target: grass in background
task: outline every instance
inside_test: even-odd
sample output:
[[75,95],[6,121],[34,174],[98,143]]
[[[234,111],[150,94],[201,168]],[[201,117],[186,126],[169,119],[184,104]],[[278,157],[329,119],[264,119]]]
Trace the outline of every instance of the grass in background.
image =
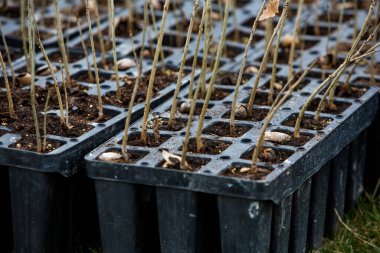
[[314,253],[328,253],[332,252],[353,253],[380,253],[380,196],[377,197],[367,194],[358,201],[356,208],[349,212],[344,218],[340,225],[340,227],[333,239],[325,239],[323,247]]

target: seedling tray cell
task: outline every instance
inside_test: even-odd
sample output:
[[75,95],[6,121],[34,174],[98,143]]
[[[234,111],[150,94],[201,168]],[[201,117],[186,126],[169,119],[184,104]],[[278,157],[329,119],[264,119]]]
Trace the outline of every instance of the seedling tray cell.
[[[226,169],[236,166],[249,166],[250,160],[245,157],[251,153],[263,121],[236,120],[236,125],[247,129],[240,137],[216,136],[212,129],[229,123],[227,115],[229,110],[234,88],[216,83],[215,88],[232,92],[220,100],[211,100],[204,126],[204,139],[228,143],[228,147],[219,154],[204,154],[188,153],[188,161],[203,160],[203,165],[199,170],[191,172],[162,168],[163,159],[160,151],[164,149],[175,154],[179,154],[185,130],[175,131],[160,131],[160,135],[170,138],[157,147],[144,147],[128,146],[129,152],[146,152],[136,164],[108,163],[96,160],[101,153],[112,150],[120,150],[121,133],[91,153],[86,157],[87,175],[97,181],[117,182],[138,185],[142,184],[156,187],[158,201],[164,189],[166,197],[173,195],[187,196],[185,204],[180,196],[177,202],[167,200],[177,217],[185,217],[182,224],[187,224],[180,234],[194,240],[194,231],[201,225],[187,217],[196,210],[198,214],[205,211],[201,207],[197,208],[196,199],[205,192],[218,200],[219,232],[222,252],[240,251],[249,252],[265,251],[280,252],[286,244],[290,252],[303,252],[308,248],[318,247],[323,236],[336,229],[337,221],[332,209],[337,208],[339,214],[343,215],[345,204],[347,174],[357,165],[349,163],[349,150],[354,150],[355,144],[349,145],[368,127],[375,117],[378,100],[377,89],[369,87],[359,99],[337,98],[339,102],[348,104],[347,108],[337,115],[322,113],[321,117],[328,123],[320,129],[302,129],[302,133],[311,136],[310,140],[301,147],[295,147],[265,142],[265,146],[279,152],[283,152],[289,156],[276,164],[258,163],[265,168],[272,170],[265,178],[257,181],[234,178],[221,175]],[[309,78],[305,86],[293,93],[291,97],[282,107],[272,121],[268,130],[293,131],[292,127],[285,124],[288,119],[297,113],[315,87],[319,84],[320,80]],[[160,238],[168,238],[167,233],[172,233],[172,218],[159,216],[158,215],[161,250],[171,250],[183,244],[180,239],[174,241]],[[254,74],[248,78],[246,84],[241,85],[238,101],[245,101],[249,95],[252,83],[255,78]],[[154,112],[164,118],[168,117],[171,100],[154,109]],[[269,80],[269,76],[263,75],[259,85],[259,92],[266,92],[265,86]],[[258,218],[250,218],[248,210],[252,210],[252,203],[257,203]],[[130,132],[139,134],[140,120],[130,126]],[[329,183],[329,190],[320,191],[321,198],[315,198],[321,186]],[[314,208],[320,205],[325,207],[326,213],[315,213]],[[184,101],[188,91],[184,89],[179,93],[180,101]],[[163,205],[157,202],[158,213],[167,212]],[[277,225],[281,221],[286,227],[282,232]],[[283,70],[277,74],[286,76],[287,70],[283,65]],[[256,109],[270,109],[264,105],[255,105]],[[193,124],[191,132],[193,137],[198,124]],[[234,70],[230,65],[224,65],[223,69]],[[353,161],[358,154],[356,150],[351,155]],[[186,119],[186,114],[181,114],[177,119]],[[306,117],[312,116],[311,112],[306,112]],[[286,213],[289,219],[281,218]],[[265,224],[257,230],[259,224]],[[249,235],[250,240],[243,239]],[[166,244],[174,246],[167,248]],[[278,237],[273,233],[280,233]],[[123,201],[121,196],[118,201]]]

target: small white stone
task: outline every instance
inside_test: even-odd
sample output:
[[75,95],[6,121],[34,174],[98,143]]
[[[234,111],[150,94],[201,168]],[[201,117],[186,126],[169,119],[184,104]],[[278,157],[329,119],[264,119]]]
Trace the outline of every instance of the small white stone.
[[104,153],[99,156],[99,160],[110,162],[116,160],[120,159],[122,156],[123,155],[113,152],[108,152]]
[[133,59],[126,58],[122,58],[124,59],[120,59],[117,63],[118,69],[121,70],[126,70],[130,68],[135,67],[136,65],[135,61],[131,60]]
[[284,142],[289,141],[293,138],[287,134],[286,134],[279,132],[265,132],[265,137],[263,138],[267,141],[280,142]]
[[19,74],[16,78],[19,83],[24,85],[32,83],[31,82],[31,75],[28,73],[27,72]]

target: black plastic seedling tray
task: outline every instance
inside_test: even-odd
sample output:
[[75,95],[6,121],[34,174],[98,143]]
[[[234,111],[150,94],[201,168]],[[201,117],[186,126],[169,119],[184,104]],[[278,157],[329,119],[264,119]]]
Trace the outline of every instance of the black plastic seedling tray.
[[[267,167],[272,171],[265,179],[254,181],[228,177],[220,175],[226,170],[234,166],[249,166],[250,160],[241,159],[248,152],[252,152],[263,122],[236,121],[237,126],[246,126],[249,130],[242,136],[237,138],[223,137],[207,134],[202,135],[205,139],[229,143],[229,147],[220,154],[212,155],[188,153],[188,161],[199,161],[204,164],[199,170],[192,172],[161,168],[163,160],[160,150],[164,149],[179,155],[185,129],[177,132],[159,132],[169,139],[158,147],[128,147],[131,153],[143,156],[135,164],[107,163],[96,159],[101,153],[120,149],[121,133],[86,157],[87,170],[88,176],[95,179],[101,227],[103,248],[115,252],[120,242],[126,247],[129,240],[111,243],[107,240],[115,237],[115,227],[123,227],[127,232],[139,223],[139,214],[133,211],[139,206],[139,201],[123,210],[117,209],[118,215],[111,215],[115,210],[110,208],[113,204],[124,202],[126,197],[137,196],[138,189],[145,187],[156,195],[149,200],[157,203],[157,214],[151,209],[151,215],[157,215],[160,241],[162,252],[197,252],[198,248],[215,243],[220,245],[222,252],[266,252],[270,249],[274,252],[283,252],[287,249],[292,252],[302,252],[308,247],[313,248],[319,246],[323,235],[331,234],[337,224],[334,208],[342,215],[345,205],[350,206],[354,203],[360,187],[356,183],[356,173],[363,170],[363,152],[360,143],[366,141],[364,132],[375,118],[378,102],[377,89],[369,87],[360,99],[349,99],[337,98],[335,102],[348,103],[348,108],[339,115],[320,114],[331,122],[322,130],[310,130],[302,129],[302,133],[312,137],[303,147],[293,147],[266,143],[265,146],[292,154],[280,164],[269,165],[261,162],[260,167]],[[305,101],[309,93],[319,84],[321,80],[308,78],[307,85],[293,94],[271,122],[270,130],[292,131],[291,127],[284,126],[283,122],[298,111]],[[227,97],[219,101],[211,101],[204,127],[206,130],[215,124],[229,124],[224,115],[228,113],[234,87],[216,84],[215,89],[221,88],[231,92]],[[238,101],[243,102],[249,95],[250,85],[253,81],[254,76],[242,86]],[[111,196],[104,192],[104,187],[110,190],[115,186],[129,188],[125,192]],[[171,102],[167,102],[154,110],[165,119]],[[214,242],[202,241],[201,233],[206,229],[216,238]],[[269,80],[269,76],[263,76],[259,93],[265,93],[265,85]],[[130,129],[131,134],[138,133],[141,122],[137,121]],[[129,217],[125,216],[120,220],[120,215],[131,212],[138,216]],[[324,206],[324,212],[316,212],[315,206]],[[183,100],[186,96],[187,91],[183,90],[180,96]],[[218,221],[211,226],[210,222],[218,215]],[[195,134],[197,124],[193,124],[191,134]],[[128,243],[131,252],[139,250]],[[286,66],[278,76],[286,75]],[[216,212],[210,215],[206,212],[211,208]],[[265,106],[257,106],[256,109],[269,109]],[[207,197],[213,200],[205,202],[201,200]],[[178,117],[186,119],[186,114]],[[226,65],[225,69],[234,69]],[[328,192],[323,185],[328,185]],[[312,115],[309,111],[306,116]]]
[[[176,154],[180,153],[184,131],[172,132],[160,131],[169,138],[158,147],[152,148],[128,146],[130,152],[142,157],[134,164],[106,163],[96,159],[102,152],[120,150],[121,133],[86,157],[87,175],[95,180],[103,250],[117,253],[127,248],[132,252],[144,252],[141,247],[147,238],[160,238],[160,248],[153,251],[170,252],[301,252],[321,246],[323,236],[331,235],[338,225],[334,209],[341,215],[353,206],[362,189],[367,129],[375,117],[378,104],[377,88],[362,86],[366,91],[362,97],[354,99],[346,98],[336,98],[336,102],[350,105],[342,113],[335,115],[321,113],[322,117],[331,121],[323,130],[301,130],[304,134],[312,137],[303,147],[294,147],[265,143],[267,147],[292,154],[280,164],[269,165],[264,163],[259,164],[273,171],[263,180],[252,181],[220,176],[225,170],[234,166],[249,166],[250,161],[242,158],[247,152],[251,153],[263,122],[236,121],[238,125],[251,129],[239,138],[220,137],[213,135],[204,135],[205,139],[229,143],[229,147],[218,155],[201,155],[189,153],[188,160],[204,163],[198,171],[188,172],[161,168],[163,161],[160,150],[165,149]],[[297,113],[315,87],[320,83],[322,70],[316,69],[307,79],[306,86],[293,94],[290,100],[286,102],[271,123],[269,130],[291,131],[294,129],[281,124],[289,117]],[[295,70],[302,69],[325,52],[327,42],[333,47],[337,33],[332,25],[332,34],[329,42],[325,37],[305,34],[302,39],[308,42],[301,57],[295,60]],[[229,95],[220,101],[211,101],[204,129],[218,123],[228,124],[228,113],[234,87],[217,84],[214,89],[221,89]],[[259,66],[265,44],[260,40],[248,58],[248,65]],[[239,15],[239,31],[249,32],[249,26],[243,26],[254,17],[244,8]],[[144,209],[159,222],[147,224],[140,223],[148,216],[143,211],[146,204],[157,205],[157,209]],[[249,94],[251,80],[241,87],[239,102],[245,102]],[[351,20],[342,27],[345,32],[339,36],[343,40],[348,40],[353,26]],[[286,64],[278,65],[277,76],[285,78],[288,70]],[[171,101],[154,110],[165,118]],[[269,81],[269,76],[263,76],[259,92],[265,93],[265,86]],[[138,134],[141,122],[137,121],[130,129],[131,134]],[[353,76],[351,84],[361,86],[355,80],[367,75],[360,73]],[[238,66],[233,67],[227,64],[224,68],[238,72]],[[291,23],[284,28],[284,33],[293,31]],[[142,192],[149,192],[149,198],[139,199]],[[268,110],[268,106],[255,106],[259,110]],[[184,100],[187,93],[185,89],[179,96]],[[124,203],[128,199],[132,204],[127,206],[116,203]],[[197,126],[193,124],[191,132],[193,137]],[[312,25],[313,21],[309,16],[307,25]],[[327,24],[322,22],[320,26],[326,28]],[[186,119],[186,114],[178,117]],[[117,242],[113,238],[123,238]],[[244,48],[243,44],[233,43]],[[362,13],[358,21],[362,22]],[[305,116],[312,116],[310,111]]]

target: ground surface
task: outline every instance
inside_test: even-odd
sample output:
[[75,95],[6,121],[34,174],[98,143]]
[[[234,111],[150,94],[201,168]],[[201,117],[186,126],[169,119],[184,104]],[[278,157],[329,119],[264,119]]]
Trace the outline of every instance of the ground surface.
[[346,215],[342,222],[339,230],[334,238],[325,240],[324,245],[320,250],[313,252],[316,253],[328,253],[332,252],[353,253],[375,253],[380,252],[380,196],[375,198],[371,195],[368,194],[358,201],[357,207]]

